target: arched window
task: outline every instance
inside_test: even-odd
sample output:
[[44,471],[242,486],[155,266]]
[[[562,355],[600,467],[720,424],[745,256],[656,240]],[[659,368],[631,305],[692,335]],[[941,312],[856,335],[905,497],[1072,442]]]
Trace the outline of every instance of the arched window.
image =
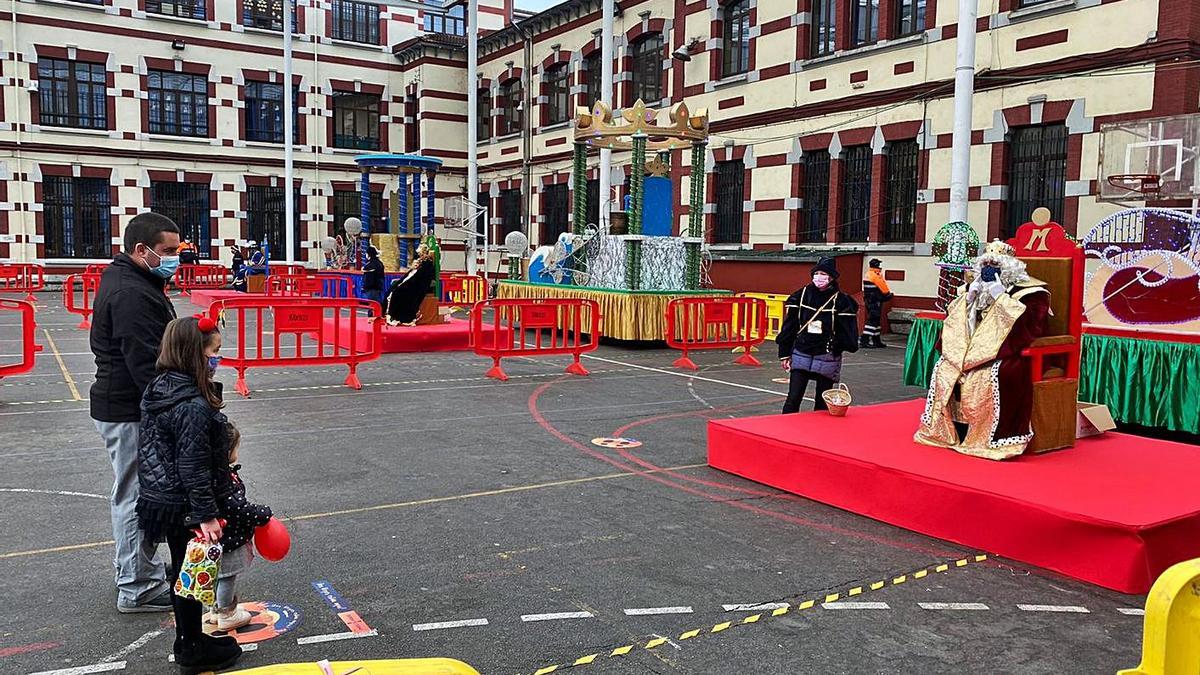
[[750,0],[734,0],[723,7],[723,77],[746,72],[749,68],[750,42]]
[[569,111],[569,100],[568,71],[567,64],[563,63],[548,67],[545,72],[546,122],[552,124],[564,122],[568,119]]
[[657,105],[663,97],[662,81],[663,59],[662,53],[663,39],[661,34],[653,33],[632,44],[632,77],[627,93],[627,105],[632,105],[639,99],[651,106]]
[[499,135],[507,135],[521,132],[523,125],[522,113],[523,109],[523,97],[522,86],[520,78],[513,78],[501,84],[499,92],[499,104],[502,114],[499,124]]

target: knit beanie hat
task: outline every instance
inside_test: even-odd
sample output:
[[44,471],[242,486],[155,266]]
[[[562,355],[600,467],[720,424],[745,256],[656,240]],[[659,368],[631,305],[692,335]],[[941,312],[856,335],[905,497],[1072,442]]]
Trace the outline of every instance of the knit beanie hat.
[[877,269],[881,268],[882,264],[881,260],[877,258],[872,258],[869,262],[869,267]]
[[814,275],[818,272],[824,272],[836,280],[839,276],[839,272],[837,271],[834,259],[830,257],[821,257],[809,272]]

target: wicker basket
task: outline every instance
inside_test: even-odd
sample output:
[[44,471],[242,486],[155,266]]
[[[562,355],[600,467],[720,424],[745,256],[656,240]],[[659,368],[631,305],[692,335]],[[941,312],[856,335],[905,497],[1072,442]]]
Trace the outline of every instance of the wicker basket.
[[844,417],[852,401],[852,397],[848,388],[844,383],[839,382],[834,387],[822,393],[822,397],[828,407],[828,412],[833,416]]

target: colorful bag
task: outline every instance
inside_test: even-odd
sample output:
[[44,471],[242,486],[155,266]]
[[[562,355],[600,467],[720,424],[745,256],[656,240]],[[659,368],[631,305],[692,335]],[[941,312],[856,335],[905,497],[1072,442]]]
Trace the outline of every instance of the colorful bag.
[[174,591],[177,596],[195,599],[205,605],[215,605],[215,592],[218,578],[220,561],[223,551],[221,543],[211,544],[199,536],[189,541],[179,576],[175,583]]

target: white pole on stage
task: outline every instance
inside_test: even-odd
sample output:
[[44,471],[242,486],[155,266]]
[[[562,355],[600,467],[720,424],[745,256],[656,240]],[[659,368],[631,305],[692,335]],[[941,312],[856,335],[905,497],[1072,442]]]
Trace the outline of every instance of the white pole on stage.
[[952,145],[952,172],[950,190],[950,222],[967,222],[970,179],[970,166],[973,90],[974,80],[977,12],[977,0],[959,0],[957,34]]
[[[600,99],[611,107],[615,107],[613,93],[613,56],[614,0],[602,0],[601,65],[601,76]],[[611,180],[610,176],[611,158],[611,150],[601,148],[600,153],[599,182],[599,231],[606,234],[609,230],[611,203]]]
[[[477,98],[478,92],[478,0],[468,0],[468,55],[467,78],[468,112],[468,168],[466,191],[468,200],[474,204],[478,196],[478,150],[477,146],[478,112]],[[470,229],[466,232],[467,249],[466,267],[468,274],[474,275],[477,271],[476,235],[474,230],[477,226],[475,219],[470,219]],[[486,273],[487,241],[485,237],[484,246],[485,263],[484,268]],[[484,231],[487,232],[491,224],[484,222]]]
[[293,147],[294,121],[292,42],[292,15],[294,0],[287,0],[283,7],[283,29],[284,60],[283,105],[285,172],[284,180],[286,260],[288,264],[294,264],[297,235],[295,228],[294,177]]

